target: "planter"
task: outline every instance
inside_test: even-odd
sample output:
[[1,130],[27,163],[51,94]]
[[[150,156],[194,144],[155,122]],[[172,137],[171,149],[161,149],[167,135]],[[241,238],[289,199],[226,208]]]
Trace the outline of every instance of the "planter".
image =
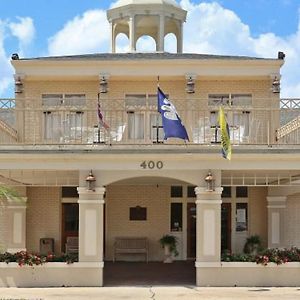
[[31,266],[24,266],[20,267],[17,263],[0,263],[0,287],[51,287],[74,286],[86,286],[84,287],[93,286],[98,287],[103,285],[102,277],[103,275],[103,263],[89,263],[87,262],[67,264],[65,263],[49,262],[43,265],[30,267]]
[[165,258],[163,262],[166,263],[172,263],[173,261],[172,255],[170,247],[171,246],[166,244],[164,247],[164,250]]
[[250,262],[201,262],[196,263],[197,283],[196,281],[197,286],[221,286],[225,287],[240,286],[300,286],[300,262],[291,262],[277,266],[275,263],[270,263],[266,266],[265,266]]

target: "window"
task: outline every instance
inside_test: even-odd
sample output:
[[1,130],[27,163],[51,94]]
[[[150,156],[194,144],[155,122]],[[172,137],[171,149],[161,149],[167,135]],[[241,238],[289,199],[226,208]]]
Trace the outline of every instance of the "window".
[[197,186],[188,186],[187,191],[187,196],[190,198],[196,198],[195,187]]
[[[83,124],[83,112],[77,109],[74,109],[74,107],[82,107],[86,105],[86,96],[83,94],[42,94],[42,106],[47,107],[47,111],[44,111],[44,138],[48,140],[59,142],[66,142],[70,141],[79,140],[82,138]],[[72,108],[72,111],[65,110],[68,109]]]
[[[252,104],[252,94],[212,94],[208,96],[208,107],[214,107],[222,106],[227,107],[224,112],[229,126],[230,138],[233,143],[238,143],[243,142],[248,140],[249,136],[250,111],[246,110],[233,110],[236,108],[251,108]],[[218,110],[211,110],[210,115],[211,139],[211,143],[220,143],[220,136],[218,120]]]
[[45,111],[44,114],[44,138],[48,140],[63,142],[75,140],[80,140],[82,136],[83,115],[84,116],[83,112],[77,111],[78,112],[55,111]]
[[127,94],[125,97],[125,108],[127,112],[128,127],[127,131],[128,133],[127,135],[129,140],[138,140],[142,141],[149,140],[155,143],[159,143],[163,141],[163,132],[161,116],[157,111],[157,95],[151,94]]
[[231,198],[231,187],[226,186],[224,187],[223,188],[223,189],[221,197],[224,198]]
[[182,203],[171,203],[171,223],[170,225],[171,231],[182,231]]
[[85,94],[43,94],[42,97],[42,106],[49,107],[55,107],[59,106],[63,107],[68,106],[79,106],[81,107],[86,105],[86,98]]
[[240,232],[243,231],[247,231],[248,227],[248,204],[246,203],[236,203],[236,231]]
[[182,186],[171,186],[171,197],[174,198],[179,198],[183,197],[183,190]]
[[62,197],[65,198],[77,198],[79,197],[77,189],[77,187],[62,187]]
[[145,207],[135,206],[137,207],[130,207],[129,212],[129,217],[130,221],[143,221],[147,220],[147,208]]
[[236,189],[236,197],[239,198],[247,198],[248,196],[248,187],[246,186],[237,186]]

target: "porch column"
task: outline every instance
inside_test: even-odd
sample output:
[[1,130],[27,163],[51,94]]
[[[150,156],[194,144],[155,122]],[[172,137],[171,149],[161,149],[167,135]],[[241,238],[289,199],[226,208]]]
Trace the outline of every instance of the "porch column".
[[19,251],[26,251],[26,209],[27,197],[22,197],[17,200],[8,200],[7,211],[8,230],[7,243],[7,247],[6,251],[8,252],[15,253]]
[[104,235],[103,220],[103,214],[104,198],[105,188],[96,188],[93,190],[88,190],[84,187],[78,187],[79,201],[78,199],[79,207],[79,262],[90,263],[91,267],[96,267],[101,269],[101,275],[99,279],[99,286],[103,286],[103,269],[104,265],[103,258],[103,239]]
[[283,247],[284,245],[283,236],[284,238],[284,210],[286,207],[286,201],[287,197],[285,196],[268,196],[267,198],[268,204],[267,209],[268,207],[268,248],[274,248]]
[[220,262],[221,248],[221,195],[223,188],[221,187],[217,188],[213,191],[207,191],[206,188],[200,187],[196,187],[195,190],[197,196],[196,205],[196,267],[197,263],[206,262]]

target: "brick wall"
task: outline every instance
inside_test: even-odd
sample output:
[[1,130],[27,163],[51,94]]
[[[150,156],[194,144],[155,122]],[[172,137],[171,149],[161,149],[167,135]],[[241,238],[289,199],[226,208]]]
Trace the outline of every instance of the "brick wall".
[[61,240],[60,242],[61,230],[61,205],[60,201],[61,195],[61,189],[58,187],[30,187],[27,192],[28,200],[26,222],[26,244],[28,251],[39,252],[39,244],[40,238],[55,238],[55,253],[59,255]]
[[[169,217],[170,193],[169,195],[170,187],[168,186],[110,186],[107,187],[106,208],[106,246],[105,257],[108,261],[112,259],[113,251],[113,244],[115,237],[147,237],[149,242],[149,260],[163,260],[163,250],[160,246],[158,240],[169,231]],[[129,208],[137,206],[137,205],[147,208],[147,221],[129,221]],[[123,259],[128,259],[132,260],[144,258],[132,254],[130,257],[122,256]]]

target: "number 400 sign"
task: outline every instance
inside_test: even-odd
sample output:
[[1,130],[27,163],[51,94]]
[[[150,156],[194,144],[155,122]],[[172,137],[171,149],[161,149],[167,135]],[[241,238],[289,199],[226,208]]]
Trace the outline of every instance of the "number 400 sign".
[[151,161],[143,161],[140,165],[141,168],[146,169],[162,169],[163,167],[163,162],[161,161],[155,161],[149,160]]

